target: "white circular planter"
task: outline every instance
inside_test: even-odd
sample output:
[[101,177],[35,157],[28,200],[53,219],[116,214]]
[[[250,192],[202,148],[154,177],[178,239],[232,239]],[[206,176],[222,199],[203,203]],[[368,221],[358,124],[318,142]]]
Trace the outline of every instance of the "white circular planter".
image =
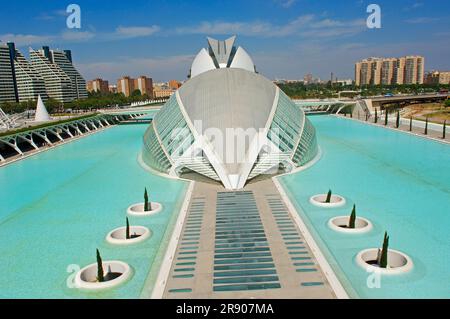
[[103,261],[103,269],[105,272],[105,276],[106,278],[108,273],[113,273],[115,278],[102,282],[97,282],[97,263],[90,264],[79,271],[78,272],[75,277],[75,284],[77,288],[84,289],[92,290],[113,288],[123,283],[129,279],[132,273],[131,269],[129,265],[121,261]]
[[326,203],[327,195],[328,194],[319,194],[312,196],[310,199],[310,203],[314,205],[319,207],[330,208],[340,207],[344,205],[345,205],[346,201],[345,198],[339,195],[332,194],[331,197],[330,203]]
[[356,259],[357,264],[368,271],[377,272],[388,275],[396,275],[408,272],[413,269],[413,263],[411,258],[402,252],[390,249],[388,251],[388,268],[381,268],[375,264],[370,264],[369,262],[376,260],[378,255],[378,248],[372,248],[361,251],[357,254]]
[[339,216],[333,218],[329,220],[328,225],[333,230],[344,233],[353,234],[357,234],[364,233],[370,231],[373,227],[372,223],[368,220],[362,217],[356,217],[355,224],[355,228],[348,228],[349,221],[350,217],[348,216]]
[[135,244],[143,241],[147,239],[151,236],[151,231],[147,228],[143,226],[130,226],[130,239],[126,239],[126,227],[117,228],[108,233],[106,237],[107,242],[117,245],[122,245]]
[[157,202],[151,202],[151,210],[149,211],[144,211],[144,203],[139,203],[131,205],[127,210],[127,213],[132,216],[148,216],[153,215],[159,213],[162,209],[162,204],[161,204]]

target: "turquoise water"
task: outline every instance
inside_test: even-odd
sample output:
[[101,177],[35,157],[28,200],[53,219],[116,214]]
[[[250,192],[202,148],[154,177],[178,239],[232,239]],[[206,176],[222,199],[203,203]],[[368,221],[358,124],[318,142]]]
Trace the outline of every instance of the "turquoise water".
[[[138,298],[143,292],[144,284],[150,273],[149,283],[158,272],[158,261],[152,267],[160,247],[164,248],[171,235],[171,227],[178,214],[187,184],[183,182],[153,175],[141,168],[136,159],[141,149],[143,135],[147,125],[125,125],[114,127],[9,165],[0,169],[0,298]],[[68,288],[66,282],[73,272],[67,272],[67,266],[74,264],[82,267],[95,261],[95,248],[99,249],[104,260],[118,259],[127,262],[133,269],[134,274],[130,281],[117,289],[99,293],[87,293]],[[148,226],[154,235],[145,242],[136,245],[119,247],[106,243],[105,236],[112,229],[125,225],[126,209],[130,204],[143,201],[144,186],[148,187],[150,199],[162,202],[164,210],[155,216],[143,218],[130,217],[130,224]]]
[[[280,180],[302,217],[309,227],[333,268],[351,296],[365,298],[450,298],[450,146],[410,135],[349,120],[325,116],[312,116],[310,118],[317,130],[319,144],[324,154],[318,163],[306,170],[292,175],[282,176]],[[390,234],[390,248],[403,251],[413,259],[414,265],[412,272],[398,276],[381,276],[380,288],[369,288],[367,284],[368,272],[356,265],[355,257],[358,252],[366,248],[380,247],[385,229]],[[354,202],[357,207],[357,214],[371,220],[374,224],[374,229],[367,234],[351,235],[337,233],[328,228],[327,223],[330,218],[340,215],[349,215]],[[330,189],[347,198],[347,203],[343,208],[331,209],[318,208],[309,203],[309,197],[318,193],[325,193]]]

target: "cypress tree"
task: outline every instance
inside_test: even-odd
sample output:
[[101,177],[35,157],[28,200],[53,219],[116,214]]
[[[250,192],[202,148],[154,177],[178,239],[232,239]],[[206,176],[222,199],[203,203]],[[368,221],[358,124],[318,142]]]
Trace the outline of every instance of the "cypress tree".
[[130,229],[128,217],[126,219],[126,239],[130,239]]
[[443,127],[443,137],[441,138],[445,139],[446,137],[446,120],[444,120]]
[[104,273],[103,268],[102,259],[100,255],[98,248],[96,251],[97,267],[97,278],[98,282],[104,282]]
[[412,123],[413,119],[411,115],[410,120],[409,131],[412,132]]
[[150,210],[149,208],[148,195],[147,190],[145,187],[144,198],[144,211],[146,212]]
[[424,134],[427,135],[428,133],[428,117],[426,117],[425,129]]
[[399,128],[400,124],[400,113],[398,109],[397,113],[396,124],[396,128]]
[[388,124],[388,113],[386,108],[385,111],[385,121],[384,125],[387,126]]
[[376,107],[375,110],[375,116],[374,123],[377,123],[378,121],[378,115]]
[[349,228],[353,229],[355,228],[356,214],[356,205],[353,205],[353,207],[350,217],[349,224]]
[[389,241],[389,237],[387,234],[387,232],[385,232],[382,249],[381,253],[380,262],[379,266],[382,268],[387,268],[388,264],[388,251]]
[[325,203],[330,203],[331,201],[332,192],[330,189],[327,194],[326,200]]

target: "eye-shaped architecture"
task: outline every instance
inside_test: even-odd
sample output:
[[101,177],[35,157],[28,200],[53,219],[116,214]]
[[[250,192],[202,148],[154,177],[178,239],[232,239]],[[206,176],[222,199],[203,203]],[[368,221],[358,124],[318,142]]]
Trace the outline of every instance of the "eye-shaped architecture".
[[252,59],[243,48],[234,46],[235,36],[223,41],[208,38],[208,49],[202,49],[195,58],[192,64],[190,78],[166,103],[157,114],[144,135],[142,158],[145,164],[155,170],[176,176],[194,172],[220,182],[228,189],[242,189],[248,181],[262,174],[272,174],[280,172],[288,172],[311,161],[319,153],[314,128],[301,109],[297,106],[275,85],[269,80],[257,73]]

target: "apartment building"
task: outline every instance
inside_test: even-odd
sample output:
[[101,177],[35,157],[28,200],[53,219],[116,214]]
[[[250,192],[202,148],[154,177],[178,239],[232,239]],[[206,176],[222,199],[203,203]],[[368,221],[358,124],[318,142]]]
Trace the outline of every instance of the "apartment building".
[[109,82],[100,78],[98,78],[87,82],[87,91],[90,92],[98,92],[106,94],[109,93]]
[[395,58],[383,58],[373,57],[359,61],[355,65],[355,82],[357,86],[371,85],[411,84],[422,84],[424,81],[424,57],[418,56],[405,56],[407,57]]

